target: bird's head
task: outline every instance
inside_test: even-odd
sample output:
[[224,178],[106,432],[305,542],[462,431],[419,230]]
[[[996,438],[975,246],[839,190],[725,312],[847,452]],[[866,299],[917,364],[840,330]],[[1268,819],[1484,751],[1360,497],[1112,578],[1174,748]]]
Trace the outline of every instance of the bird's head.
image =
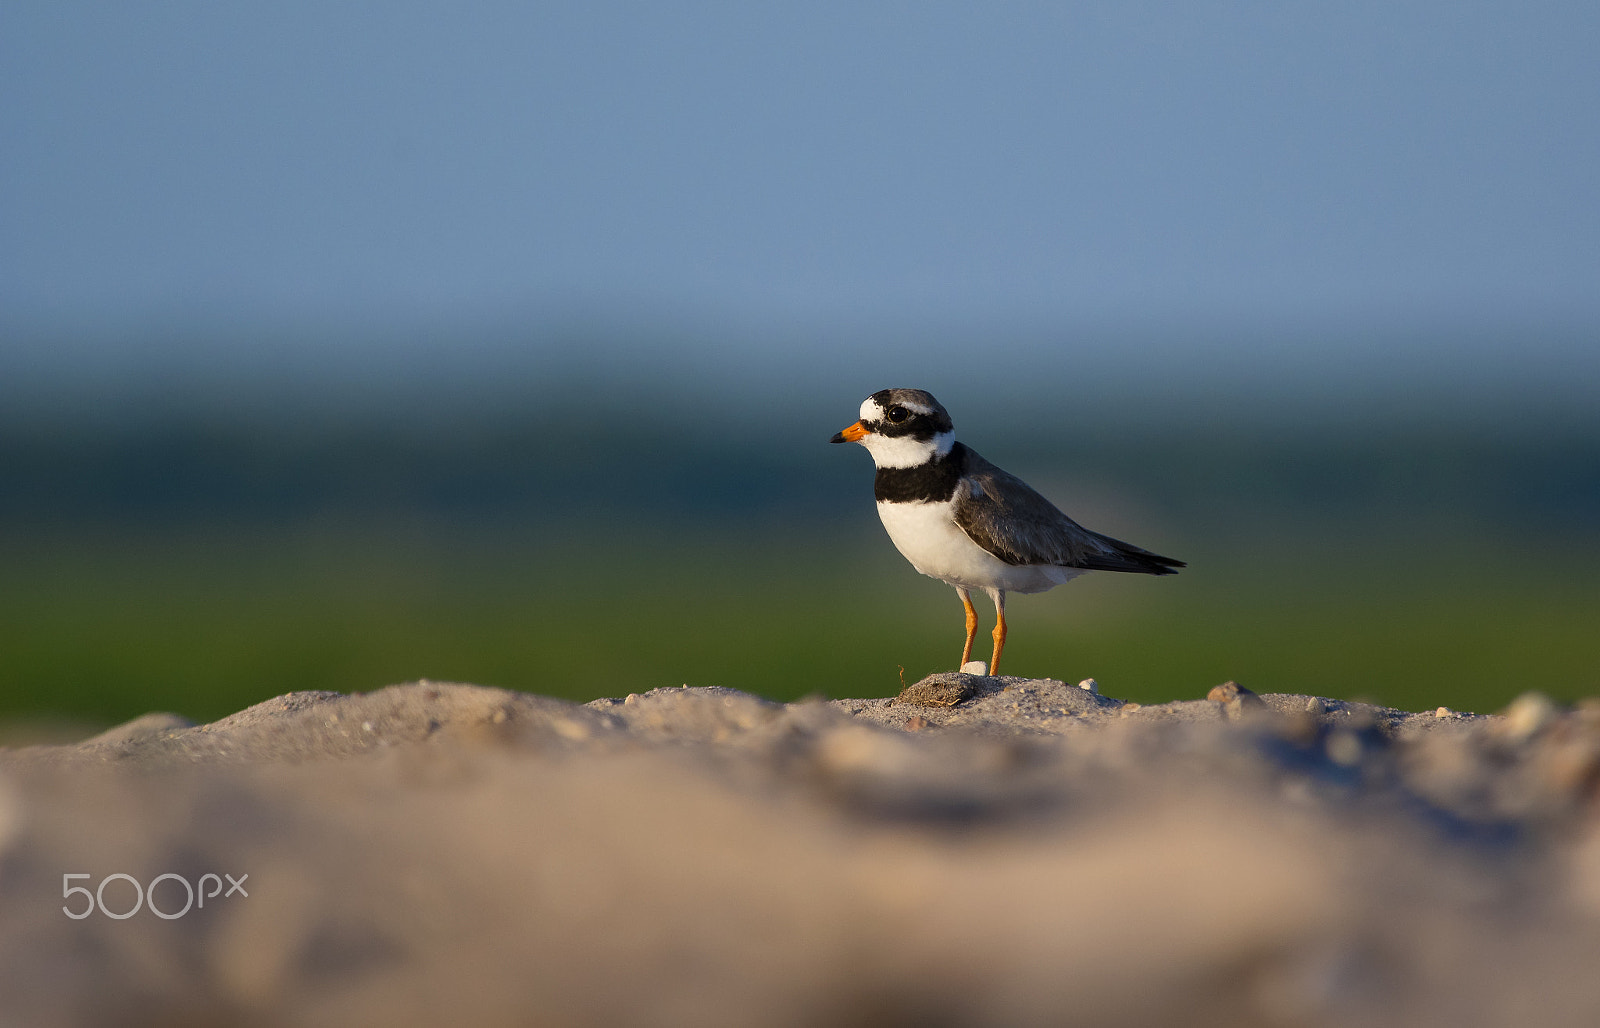
[[857,442],[866,448],[879,468],[915,467],[948,453],[954,443],[952,422],[946,410],[930,393],[919,389],[899,388],[880,390],[862,402],[859,420],[831,437],[832,443]]

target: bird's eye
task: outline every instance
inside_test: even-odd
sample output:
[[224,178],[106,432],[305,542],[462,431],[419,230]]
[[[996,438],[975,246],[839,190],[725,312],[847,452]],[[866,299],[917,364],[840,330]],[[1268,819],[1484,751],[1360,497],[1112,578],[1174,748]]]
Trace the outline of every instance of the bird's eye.
[[905,408],[897,405],[890,408],[886,414],[887,420],[894,424],[898,424],[902,423],[908,419],[910,415],[909,411]]

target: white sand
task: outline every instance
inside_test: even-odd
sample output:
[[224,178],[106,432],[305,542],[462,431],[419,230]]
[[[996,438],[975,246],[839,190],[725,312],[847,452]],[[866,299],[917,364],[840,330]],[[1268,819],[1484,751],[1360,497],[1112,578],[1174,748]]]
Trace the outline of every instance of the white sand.
[[[599,1024],[1580,1025],[1600,1025],[1600,711],[1526,703],[1509,717],[1405,713],[1295,695],[1137,707],[1058,682],[948,677],[916,687],[944,707],[861,699],[781,705],[724,689],[670,689],[582,706],[477,686],[416,683],[365,695],[289,694],[205,727],[154,714],[75,746],[0,750],[0,1024]],[[62,876],[200,879],[207,872],[247,877],[248,896],[215,897],[179,917],[66,917]],[[133,886],[114,880],[103,893],[112,913],[133,905]],[[156,894],[165,912],[183,907],[184,888],[169,879]]]

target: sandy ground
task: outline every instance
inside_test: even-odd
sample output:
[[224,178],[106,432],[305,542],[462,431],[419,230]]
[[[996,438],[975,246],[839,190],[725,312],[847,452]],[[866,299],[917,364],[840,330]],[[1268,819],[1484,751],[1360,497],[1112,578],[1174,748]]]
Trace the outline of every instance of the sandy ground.
[[507,1025],[1587,1025],[1600,1022],[1600,705],[1564,709],[1530,695],[1498,717],[1399,711],[1301,696],[1216,691],[1216,698],[1141,708],[1056,681],[945,675],[916,684],[901,699],[773,703],[729,689],[671,689],[583,705],[469,685],[419,682],[361,695],[291,693],[203,727],[152,714],[77,745],[0,750],[0,1024],[36,1026],[88,1024]]

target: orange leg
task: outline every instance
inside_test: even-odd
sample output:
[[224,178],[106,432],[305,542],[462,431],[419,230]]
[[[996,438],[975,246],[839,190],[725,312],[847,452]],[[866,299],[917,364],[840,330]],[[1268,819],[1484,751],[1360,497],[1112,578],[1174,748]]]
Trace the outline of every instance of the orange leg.
[[971,602],[969,593],[965,590],[957,588],[957,592],[965,608],[965,626],[966,636],[959,667],[964,666],[969,660],[977,628],[977,614]]
[[993,654],[988,673],[992,676],[998,675],[998,668],[1006,637],[1006,626],[1004,605],[1005,597],[1004,590],[988,590],[995,604],[997,619],[992,635],[994,644]]

